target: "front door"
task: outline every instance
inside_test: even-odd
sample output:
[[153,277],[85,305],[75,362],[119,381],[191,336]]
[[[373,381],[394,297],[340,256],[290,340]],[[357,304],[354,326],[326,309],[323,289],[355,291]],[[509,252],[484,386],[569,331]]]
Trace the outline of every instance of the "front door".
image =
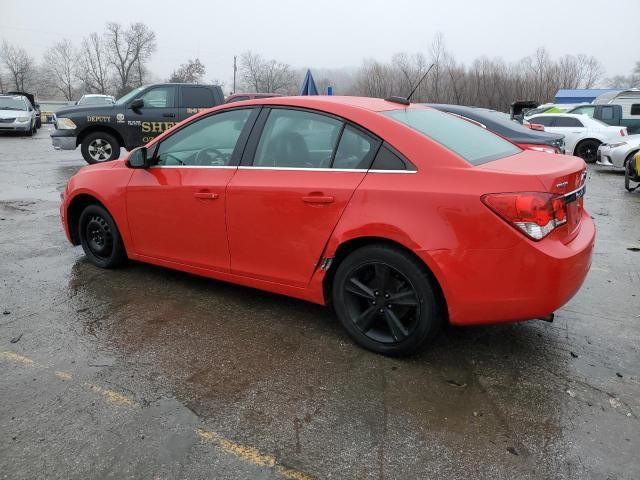
[[335,118],[300,110],[275,108],[270,111],[258,142],[251,139],[248,145],[256,145],[255,152],[249,152],[254,162],[249,166],[241,166],[227,188],[227,223],[232,273],[289,285],[304,287],[308,284],[317,265],[324,247],[354,192],[363,179],[378,143],[376,139],[350,126],[343,128],[343,122]]
[[221,271],[229,271],[229,253],[225,220],[226,187],[236,171],[242,144],[247,135],[246,129],[250,128],[249,121],[253,110],[247,108],[221,112],[200,119],[183,127],[162,141],[157,149],[152,167],[135,171],[127,187],[127,214],[135,252],[146,257],[167,260],[187,265]]
[[124,121],[127,121],[127,146],[134,147],[144,145],[163,132],[174,125],[179,121],[176,105],[177,90],[176,86],[168,85],[163,85],[155,87],[151,87],[135,98],[143,101],[143,105],[141,108],[133,109],[128,106]]

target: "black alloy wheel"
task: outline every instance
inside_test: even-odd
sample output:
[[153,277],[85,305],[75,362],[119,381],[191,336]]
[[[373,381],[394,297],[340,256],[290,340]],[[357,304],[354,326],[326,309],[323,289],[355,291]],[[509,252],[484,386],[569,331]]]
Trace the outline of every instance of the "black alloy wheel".
[[389,245],[371,245],[355,251],[340,264],[336,273],[333,286],[333,302],[336,313],[347,330],[357,343],[370,350],[389,355],[404,355],[413,353],[421,349],[439,330],[440,322],[439,310],[429,276],[418,260],[407,253]]
[[102,206],[95,204],[86,207],[82,212],[79,220],[78,231],[82,247],[88,259],[94,264],[102,268],[112,268],[121,265],[127,258],[123,243],[118,230],[112,217]]
[[575,155],[583,159],[587,163],[595,163],[597,159],[597,152],[599,147],[601,143],[596,140],[584,140],[578,144],[575,150]]

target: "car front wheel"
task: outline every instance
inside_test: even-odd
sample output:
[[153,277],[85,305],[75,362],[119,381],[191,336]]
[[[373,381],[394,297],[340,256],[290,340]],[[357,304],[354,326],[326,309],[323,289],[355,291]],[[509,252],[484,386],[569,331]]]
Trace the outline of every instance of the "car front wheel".
[[333,305],[341,322],[356,343],[375,352],[393,356],[408,355],[423,349],[439,330],[441,325],[441,314],[430,278],[425,268],[416,258],[397,248],[381,244],[363,247],[353,252],[340,263],[335,275],[332,290]]
[[78,232],[82,247],[89,261],[95,265],[102,268],[114,268],[123,264],[127,258],[125,248],[115,222],[106,209],[99,205],[94,204],[86,207],[81,213],[78,224]]
[[84,159],[90,164],[100,163],[117,159],[120,154],[120,145],[118,141],[114,136],[104,132],[95,132],[86,136],[83,140],[81,146],[81,151]]

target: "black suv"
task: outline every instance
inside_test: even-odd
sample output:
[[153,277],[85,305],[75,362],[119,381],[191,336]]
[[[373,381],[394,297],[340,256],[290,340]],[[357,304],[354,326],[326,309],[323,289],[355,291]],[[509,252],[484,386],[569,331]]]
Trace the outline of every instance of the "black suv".
[[67,107],[56,112],[56,129],[51,135],[53,147],[57,149],[74,150],[80,144],[83,157],[90,165],[119,158],[121,146],[129,150],[147,143],[165,130],[203,109],[210,108],[224,103],[224,96],[220,86],[192,84],[156,84],[137,88],[122,97],[112,105],[95,105]]

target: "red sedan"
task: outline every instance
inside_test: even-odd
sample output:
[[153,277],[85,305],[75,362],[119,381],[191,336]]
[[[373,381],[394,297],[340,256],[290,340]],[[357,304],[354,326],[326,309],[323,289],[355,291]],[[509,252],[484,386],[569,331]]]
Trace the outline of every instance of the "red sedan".
[[83,168],[68,181],[61,207],[62,224],[71,243],[82,246],[91,263],[106,268],[118,266],[128,258],[333,306],[341,322],[357,343],[376,352],[393,355],[413,353],[434,336],[443,322],[464,326],[547,317],[577,293],[590,267],[596,227],[583,207],[585,163],[576,157],[522,150],[508,141],[466,121],[427,107],[369,98],[345,97],[280,97],[223,105],[191,117],[121,160]]

